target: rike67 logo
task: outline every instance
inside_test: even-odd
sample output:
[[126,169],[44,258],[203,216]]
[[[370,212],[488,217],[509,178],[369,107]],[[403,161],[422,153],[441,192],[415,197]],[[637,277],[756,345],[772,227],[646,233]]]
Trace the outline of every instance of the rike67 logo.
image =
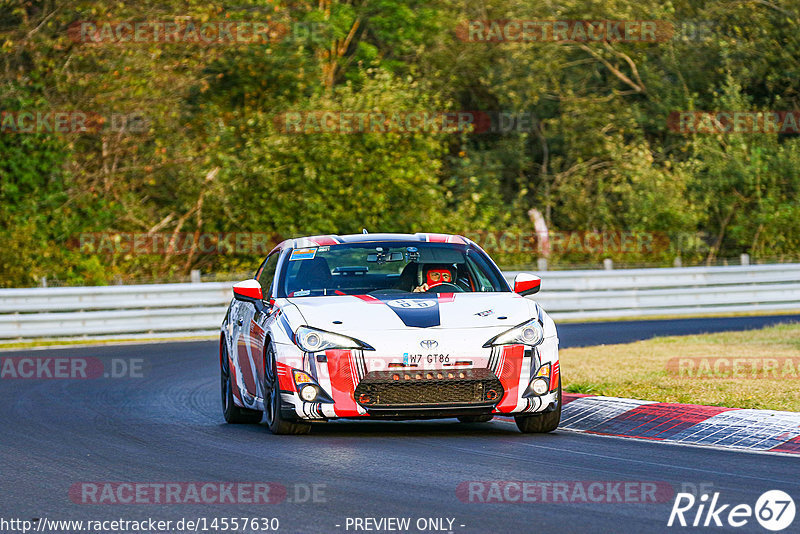
[[697,499],[692,493],[678,493],[672,508],[667,526],[677,525],[682,526],[703,527],[718,526],[741,527],[749,524],[753,517],[765,529],[775,532],[781,531],[789,527],[794,521],[796,510],[794,501],[791,496],[781,490],[771,490],[762,494],[757,500],[754,507],[747,504],[721,504],[719,500],[720,492],[714,492],[709,501],[709,495],[704,493]]

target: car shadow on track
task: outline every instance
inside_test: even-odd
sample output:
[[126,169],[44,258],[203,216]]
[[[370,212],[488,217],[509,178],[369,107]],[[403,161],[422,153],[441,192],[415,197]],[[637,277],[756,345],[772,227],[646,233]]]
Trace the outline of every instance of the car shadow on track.
[[[485,423],[462,423],[448,419],[441,420],[413,421],[334,421],[313,424],[310,433],[302,436],[287,436],[286,439],[307,439],[312,440],[316,437],[346,437],[350,438],[365,437],[426,437],[471,438],[486,436],[495,436],[546,439],[554,438],[560,434],[558,431],[547,434],[524,434],[518,431],[513,421],[496,420]],[[255,425],[235,425],[220,424],[218,427],[230,435],[245,433],[249,435],[261,433],[272,436],[265,423]]]

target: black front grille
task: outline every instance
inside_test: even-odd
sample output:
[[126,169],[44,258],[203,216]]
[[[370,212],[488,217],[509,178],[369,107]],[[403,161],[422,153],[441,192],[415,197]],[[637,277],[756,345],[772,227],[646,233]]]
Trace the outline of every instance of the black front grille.
[[495,375],[488,369],[455,369],[451,370],[415,370],[375,371],[369,372],[359,384],[355,391],[355,400],[366,408],[377,408],[406,406],[410,407],[430,405],[495,405],[501,400],[504,392],[502,385]]

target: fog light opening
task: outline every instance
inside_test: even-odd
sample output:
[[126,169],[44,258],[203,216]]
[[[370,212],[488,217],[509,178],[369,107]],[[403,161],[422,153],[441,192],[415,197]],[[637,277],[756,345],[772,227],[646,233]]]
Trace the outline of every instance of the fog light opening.
[[547,379],[541,378],[537,378],[532,382],[531,387],[532,391],[537,395],[543,395],[547,393],[549,389],[549,383]]
[[317,388],[312,385],[307,385],[302,387],[300,391],[300,396],[303,400],[307,402],[311,402],[315,400],[317,396]]

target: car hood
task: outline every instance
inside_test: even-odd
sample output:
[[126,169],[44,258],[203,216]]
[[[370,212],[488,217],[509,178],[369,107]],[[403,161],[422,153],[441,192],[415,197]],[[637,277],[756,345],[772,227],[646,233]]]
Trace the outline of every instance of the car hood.
[[512,292],[492,293],[404,294],[310,297],[289,298],[290,302],[296,306],[309,326],[345,334],[412,329],[425,330],[492,328],[510,328],[535,316],[535,303]]

